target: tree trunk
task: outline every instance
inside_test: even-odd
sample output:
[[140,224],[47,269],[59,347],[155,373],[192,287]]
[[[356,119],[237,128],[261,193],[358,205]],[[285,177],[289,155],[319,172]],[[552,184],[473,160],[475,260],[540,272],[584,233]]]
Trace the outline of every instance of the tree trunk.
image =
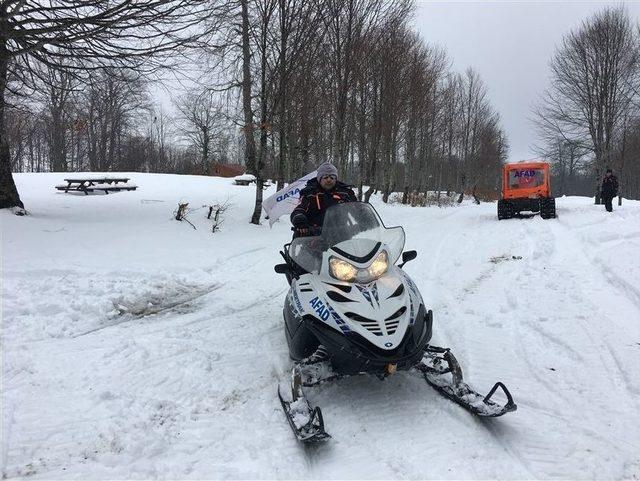
[[250,49],[249,26],[248,0],[241,0],[242,22],[242,40],[243,74],[242,91],[244,119],[245,123],[244,130],[245,141],[246,147],[245,152],[247,168],[248,172],[256,176],[256,200],[253,214],[250,222],[254,224],[259,224],[260,213],[262,206],[262,182],[260,172],[260,167],[257,162],[255,140],[253,130],[253,113],[251,103],[251,93],[252,87],[250,65],[250,58],[251,54]]
[[202,162],[203,175],[209,175],[209,151],[210,135],[208,127],[203,127],[202,130],[203,141],[202,150],[202,155],[201,164]]
[[9,146],[7,138],[5,119],[5,93],[7,84],[8,54],[5,43],[0,43],[0,209],[17,207],[21,210],[17,212],[24,213],[24,207],[17,190],[11,171],[11,163]]
[[595,204],[598,205],[602,204],[600,185],[601,185],[601,172],[599,164],[600,164],[600,160],[596,158],[597,166],[596,164],[595,179]]
[[252,216],[251,223],[258,225],[260,224],[260,220],[262,208],[263,198],[263,187],[264,183],[263,178],[257,177],[256,182],[256,197],[253,215]]
[[390,194],[391,187],[389,182],[387,182],[384,187],[382,200],[383,200],[384,203],[388,203]]
[[284,186],[287,157],[287,142],[286,133],[288,124],[285,110],[287,90],[287,73],[286,68],[287,54],[288,32],[286,25],[288,18],[288,13],[285,0],[279,0],[280,18],[280,37],[279,80],[279,117],[280,122],[279,129],[279,154],[277,174],[277,192]]
[[51,136],[50,150],[52,170],[56,172],[67,172],[65,141],[64,115],[61,109],[53,108],[52,111],[52,122],[50,134]]
[[475,183],[472,190],[472,196],[474,200],[475,203],[479,205],[481,203],[477,196],[476,192],[477,186]]
[[364,201],[368,203],[369,202],[371,197],[375,192],[375,188],[372,186],[373,187],[369,187],[369,188],[365,193],[364,197]]
[[466,177],[464,173],[462,176],[460,186],[461,184],[459,199],[458,197],[457,203],[459,203],[459,204],[463,202],[465,187],[466,189]]

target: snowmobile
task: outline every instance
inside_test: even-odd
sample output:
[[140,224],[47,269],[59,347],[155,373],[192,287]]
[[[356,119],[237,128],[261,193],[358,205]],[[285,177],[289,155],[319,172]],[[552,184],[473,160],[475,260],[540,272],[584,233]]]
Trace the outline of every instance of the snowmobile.
[[[386,228],[375,210],[369,203],[353,202],[335,205],[327,209],[319,235],[296,238],[281,251],[286,263],[275,265],[276,272],[286,275],[290,287],[283,309],[286,339],[293,364],[290,385],[278,386],[279,399],[295,436],[304,443],[318,443],[331,437],[325,430],[321,409],[311,405],[303,389],[350,376],[368,374],[383,379],[399,371],[421,372],[426,382],[441,394],[478,416],[496,417],[517,409],[510,393],[504,384],[498,381],[485,397],[463,382],[462,370],[450,349],[431,345],[433,314],[428,310],[416,285],[402,269],[404,264],[418,256],[415,250],[403,252],[406,236],[402,227]],[[493,396],[500,389],[507,402],[499,402]]]

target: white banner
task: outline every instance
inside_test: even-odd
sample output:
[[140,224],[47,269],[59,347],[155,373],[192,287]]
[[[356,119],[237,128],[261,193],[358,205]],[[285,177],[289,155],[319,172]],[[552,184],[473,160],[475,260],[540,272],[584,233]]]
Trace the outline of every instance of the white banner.
[[283,215],[291,213],[299,203],[300,192],[305,186],[307,181],[316,177],[318,171],[314,171],[293,182],[263,201],[262,207],[269,218],[270,227]]

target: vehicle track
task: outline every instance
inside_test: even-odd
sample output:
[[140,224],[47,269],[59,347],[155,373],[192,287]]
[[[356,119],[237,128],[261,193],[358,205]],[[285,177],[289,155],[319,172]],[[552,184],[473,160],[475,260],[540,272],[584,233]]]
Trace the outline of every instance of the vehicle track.
[[[529,373],[542,389],[536,396],[547,401],[538,405],[536,417],[545,416],[550,412],[557,411],[556,428],[566,432],[581,431],[597,445],[605,446],[616,442],[607,429],[597,430],[586,427],[603,423],[592,416],[609,410],[609,395],[605,400],[598,399],[596,392],[590,404],[588,396],[580,406],[580,392],[585,385],[579,382],[593,383],[600,386],[608,384],[618,402],[637,410],[637,389],[629,377],[628,369],[620,362],[618,351],[610,342],[600,324],[584,315],[547,317],[542,320],[524,311],[513,334]],[[527,237],[535,240],[530,261],[525,264],[529,272],[518,274],[513,281],[514,287],[533,281],[552,290],[554,299],[562,299],[558,291],[567,293],[566,297],[580,304],[595,317],[608,318],[607,313],[591,300],[591,295],[596,283],[593,281],[601,272],[584,250],[584,245],[576,240],[571,232],[555,221],[549,221],[541,225],[535,224],[527,225]],[[582,449],[580,441],[576,441],[573,452],[558,450],[558,446],[541,440],[540,442],[515,444],[510,451],[519,459],[525,462],[531,471],[553,477],[567,477],[559,468],[563,456],[573,456]],[[561,304],[551,303],[549,312],[561,314],[564,310]],[[563,372],[568,368],[578,373],[579,379],[574,379]],[[545,362],[556,366],[556,373],[544,371]],[[520,409],[535,408],[535,404],[522,400]],[[574,271],[587,273],[587,280],[573,275]],[[633,303],[624,289],[618,295]],[[573,411],[569,415],[561,410],[563,405]],[[580,352],[572,347],[573,342],[582,347]],[[575,322],[580,327],[576,330],[570,327]],[[511,439],[505,439],[505,443],[512,443]],[[549,424],[540,419],[539,424]],[[597,451],[597,447],[585,448]],[[555,403],[548,402],[555,397]],[[584,374],[582,366],[588,370]]]

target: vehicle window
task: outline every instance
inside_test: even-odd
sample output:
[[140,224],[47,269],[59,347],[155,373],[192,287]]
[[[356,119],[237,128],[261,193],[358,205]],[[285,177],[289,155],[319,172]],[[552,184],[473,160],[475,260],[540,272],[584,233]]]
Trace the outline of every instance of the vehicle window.
[[508,172],[508,186],[510,189],[527,188],[531,188],[540,186],[544,184],[544,171],[541,169],[515,169]]

